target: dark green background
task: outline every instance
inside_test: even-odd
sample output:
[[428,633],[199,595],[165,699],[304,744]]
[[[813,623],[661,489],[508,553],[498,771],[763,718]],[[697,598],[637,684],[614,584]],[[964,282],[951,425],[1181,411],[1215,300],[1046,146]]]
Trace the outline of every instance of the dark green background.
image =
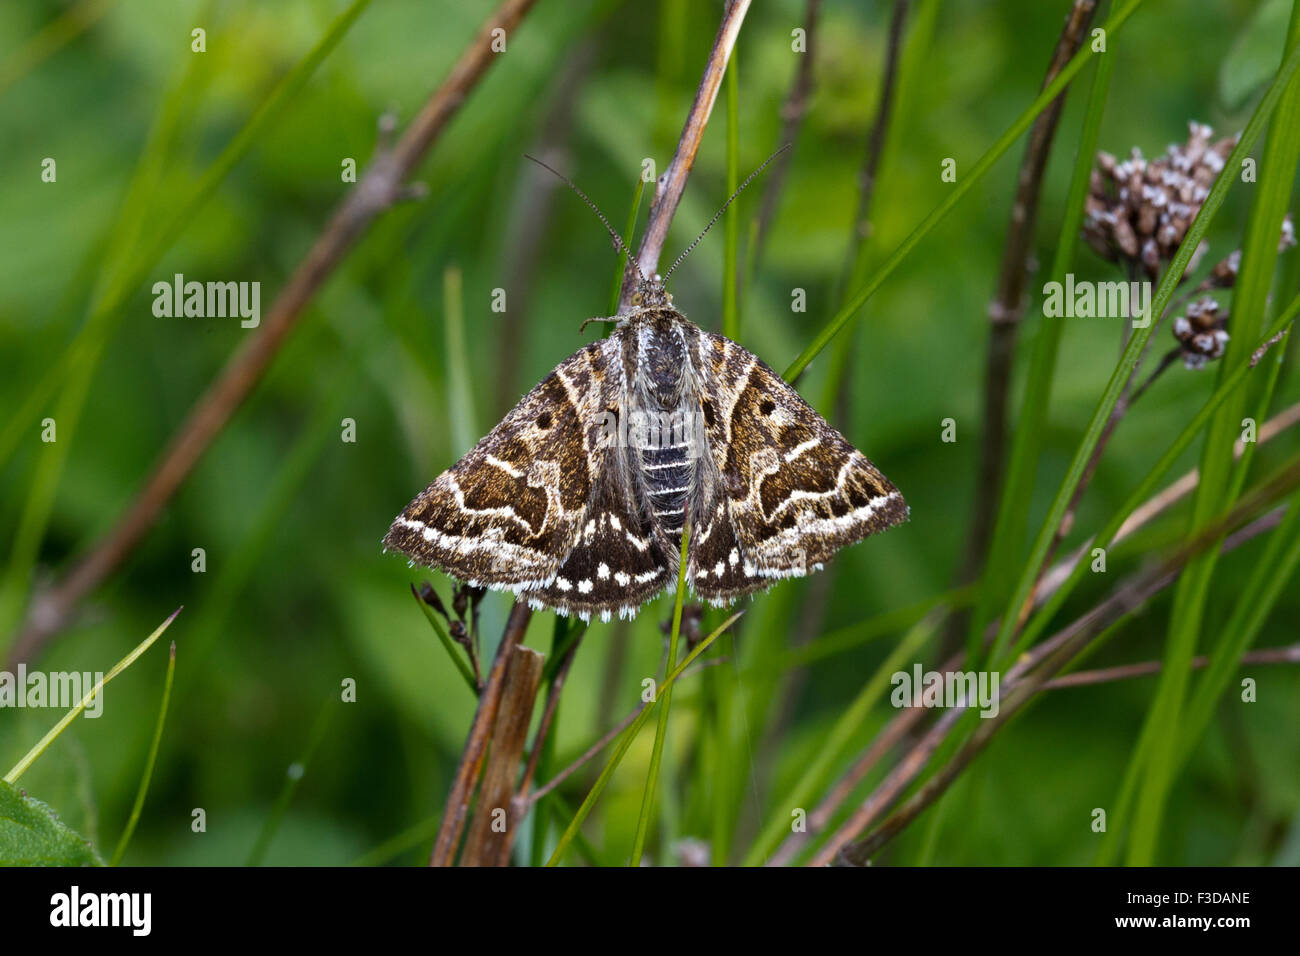
[[[212,447],[130,563],[86,604],[85,617],[40,659],[42,669],[106,670],[179,604],[177,684],[151,791],[127,863],[243,863],[324,707],[330,722],[266,859],[279,864],[344,864],[440,809],[474,704],[406,590],[417,575],[378,545],[393,515],[558,361],[597,333],[580,320],[606,313],[616,258],[591,212],[520,157],[545,148],[621,228],[643,156],[666,166],[719,20],[716,2],[586,3],[541,0],[419,171],[430,197],[386,215],[317,298],[267,376]],[[178,112],[159,168],[148,184],[143,236],[162,227],[224,146],[345,6],[335,0],[211,3],[131,0],[0,90],[0,401],[7,422],[85,323],[132,173],[168,107]],[[80,422],[58,433],[67,453],[34,576],[41,583],[110,526],[202,389],[250,334],[233,319],[155,318],[150,285],[170,277],[261,282],[263,315],[343,193],[341,159],[367,160],[383,109],[408,121],[488,14],[490,4],[377,0],[128,298],[93,376]],[[991,507],[975,477],[987,319],[1022,145],[1018,145],[870,299],[857,326],[847,433],[908,496],[912,522],[840,556],[825,631],[927,598],[953,583],[973,509]],[[1090,811],[1112,802],[1155,683],[1146,679],[1053,693],[994,743],[942,806],[896,843],[883,862],[915,863],[930,831],[933,863],[1087,863],[1096,845]],[[742,343],[781,370],[832,314],[880,78],[889,4],[826,0],[816,41],[815,89],[761,262],[744,286]],[[953,156],[960,177],[1035,96],[1068,3],[928,1],[908,21],[933,23],[920,68],[905,76],[873,213],[872,260],[879,263],[946,194],[939,163]],[[1147,2],[1113,44],[1117,62],[1101,148],[1159,154],[1197,119],[1226,134],[1241,127],[1278,60],[1289,4]],[[1259,703],[1227,703],[1171,796],[1160,857],[1169,864],[1300,862],[1300,676],[1294,668],[1257,668]],[[75,724],[21,781],[108,853],[130,809],[152,731],[166,663],[161,644],[107,689],[104,717]],[[896,636],[811,667],[779,736],[736,726],[742,851],[757,802],[768,815]],[[668,597],[647,608],[631,629],[594,625],[570,675],[558,728],[560,756],[574,753],[630,708],[660,659]],[[1168,373],[1120,428],[1082,507],[1072,545],[1110,514],[1213,388],[1214,373]],[[798,61],[789,44],[802,2],[756,3],[738,43],[742,175],[778,146],[781,105]],[[1031,526],[1039,520],[1116,359],[1119,336],[1113,321],[1068,321]],[[675,699],[666,788],[668,834],[708,837],[708,758],[683,766],[699,726],[697,681]],[[675,257],[725,200],[725,105],[720,100],[665,250]],[[610,861],[627,856],[651,746],[643,735],[586,829]],[[674,302],[697,324],[719,328],[724,244],[720,227],[673,277]],[[1047,173],[1032,291],[1041,287],[1060,221],[1084,98],[1072,96]],[[12,541],[47,447],[38,436],[49,403],[0,470],[0,546]],[[1094,664],[1140,661],[1162,656],[1168,597],[1134,616]],[[1181,509],[1113,559],[1107,581],[1087,582],[1066,610],[1083,611],[1184,527]],[[0,6],[0,71],[68,4],[25,0]],[[9,767],[58,717],[51,711],[0,712],[0,766]],[[1258,540],[1221,562],[1205,632],[1212,635],[1262,546]],[[1208,265],[1237,246],[1250,195],[1235,189],[1211,229]],[[449,267],[463,270],[466,355],[446,350],[444,280]],[[1293,587],[1267,624],[1259,645],[1292,642],[1300,599]],[[743,634],[798,626],[771,615],[773,593],[752,601]],[[499,594],[484,601],[484,634],[495,640],[509,605]],[[1081,279],[1119,277],[1085,248],[1074,271]],[[1296,446],[1294,435],[1259,449],[1260,474]],[[608,654],[622,640],[628,654],[604,706]],[[450,367],[465,371],[472,408],[451,404]],[[761,178],[738,202],[747,229],[767,182]],[[821,411],[823,360],[799,384]],[[553,618],[538,614],[528,643],[548,651]],[[1285,370],[1274,407],[1295,403],[1300,383]],[[336,702],[345,677],[358,681],[357,704]],[[20,612],[7,591],[1,646]],[[190,53],[192,27],[207,27],[207,53]],[[41,183],[40,161],[57,158],[58,183]],[[940,442],[940,419],[956,419],[958,442]],[[340,419],[356,419],[357,443],[340,442]],[[207,834],[190,832],[192,808],[207,810]],[[807,290],[807,313],[789,311],[794,287]],[[507,315],[489,309],[496,287],[507,289]],[[207,573],[190,572],[194,547],[206,549]],[[1034,292],[1020,354],[1037,329]],[[893,711],[881,705],[868,723],[873,732]],[[428,841],[394,860],[422,861]],[[22,575],[3,548],[4,572]]]

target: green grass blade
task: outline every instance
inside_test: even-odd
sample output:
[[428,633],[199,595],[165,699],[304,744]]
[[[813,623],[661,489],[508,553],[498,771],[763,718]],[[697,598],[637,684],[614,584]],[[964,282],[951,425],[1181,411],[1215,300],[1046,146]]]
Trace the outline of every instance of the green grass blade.
[[[633,239],[645,184],[643,176],[639,174],[625,230],[622,236],[623,246],[619,253],[617,267],[612,286],[608,316],[616,316],[618,312],[623,280],[629,259],[628,251],[632,246]],[[611,325],[607,331],[613,330]]]
[[854,649],[872,641],[913,627],[940,605],[951,610],[966,606],[973,600],[979,589],[975,584],[947,591],[907,606],[882,613],[824,634],[802,646],[791,648],[769,663],[772,670],[783,671],[805,666]]
[[[967,647],[976,648],[998,607],[1011,590],[1029,522],[1029,510],[1024,503],[1031,500],[1038,463],[1041,457],[1064,321],[1042,318],[1033,345],[1019,418],[1012,430],[1011,446],[993,534],[986,559],[975,613],[971,616]],[[1115,63],[1114,52],[1098,60],[1076,154],[1062,225],[1050,271],[1050,281],[1063,282],[1075,259],[1093,163]]]
[[418,591],[413,584],[410,589],[416,601],[453,663],[461,674],[471,692],[476,697],[480,694],[473,674],[461,651],[449,635],[434,611],[420,596]]
[[[1240,271],[1233,290],[1232,333],[1220,369],[1220,378],[1250,360],[1250,343],[1262,326],[1277,255],[1278,236],[1300,156],[1300,77],[1285,65],[1300,56],[1300,6],[1294,5],[1287,41],[1288,55],[1269,93],[1282,92],[1259,166],[1260,174],[1246,228]],[[1147,722],[1154,724],[1129,838],[1128,862],[1134,866],[1154,863],[1168,793],[1173,783],[1183,706],[1218,553],[1214,547],[1197,558],[1182,574],[1176,587],[1163,669]],[[1200,465],[1200,481],[1193,500],[1189,534],[1199,532],[1223,505],[1231,503],[1242,481],[1233,479],[1233,447],[1246,397],[1238,392],[1226,401],[1209,425]],[[1224,175],[1235,175],[1241,164],[1228,162]]]
[[128,820],[110,861],[110,866],[117,866],[123,857],[140,817],[156,761],[163,730],[165,725],[175,673],[176,649],[174,640],[170,647],[166,676],[154,734],[135,800]]
[[13,784],[62,732],[89,704],[111,680],[130,666],[164,633],[183,608],[178,608],[151,634],[122,659],[88,692],[76,706],[69,710],[59,722],[11,768],[4,778],[5,783]]
[[938,608],[915,626],[891,652],[862,687],[856,698],[843,712],[827,736],[818,754],[788,794],[778,802],[773,814],[751,846],[742,865],[759,866],[770,855],[788,832],[790,825],[790,812],[795,808],[807,807],[825,785],[846,748],[865,721],[871,709],[885,693],[891,681],[891,677],[933,634],[946,609]]
[[384,864],[406,851],[433,840],[440,826],[442,815],[436,814],[417,823],[388,839],[373,849],[356,858],[347,865],[351,867],[372,867]]
[[312,757],[324,739],[338,700],[332,695],[319,712],[310,733],[309,738],[300,758],[287,768],[285,781],[269,816],[252,848],[245,862],[245,866],[260,866],[273,839],[285,817],[294,795],[310,764]]
[[473,393],[469,379],[470,363],[466,341],[463,299],[463,280],[461,268],[449,265],[444,271],[444,323],[446,358],[447,405],[452,425],[452,438],[456,455],[463,454],[473,446],[479,434],[474,409]]
[[0,64],[0,95],[4,94],[11,85],[27,75],[56,52],[81,35],[115,7],[121,0],[80,0],[44,27],[15,52]]
[[596,782],[572,818],[546,865],[556,866],[571,842],[579,835],[578,831],[638,733],[651,716],[663,694],[691,664],[712,645],[714,641],[742,616],[743,612],[736,612],[701,641],[667,677],[659,689],[659,694],[641,711],[633,722],[620,737],[617,747],[606,763]]
[[[667,730],[667,725],[671,702],[671,685],[666,683],[656,695],[656,703],[662,695],[662,705],[659,709],[656,732],[631,858],[631,867],[640,866],[650,822]],[[690,531],[690,523],[688,518],[682,533],[680,547],[679,570],[666,669],[665,673],[672,673],[676,663],[682,615],[686,591],[685,582]]]
[[[1019,619],[1019,613],[1029,595],[1075,487],[1122,391],[1143,352],[1156,324],[1153,317],[1162,314],[1210,222],[1222,204],[1235,179],[1234,175],[1223,174],[1217,177],[1178,251],[1164,273],[1151,305],[1146,326],[1133,330],[1122,357],[1114,370],[1033,545],[1011,599],[1004,608],[1001,625],[994,645],[993,659],[1000,662],[1014,657],[1025,645],[1024,638],[1009,655],[1007,651]],[[1240,139],[1225,162],[1225,170],[1237,170],[1261,134],[1300,62],[1300,46],[1289,56],[1243,131]]]
[[[800,374],[808,365],[835,337],[915,247],[982,178],[997,161],[1032,124],[1039,114],[1057,97],[1094,53],[1088,44],[1076,54],[1021,115],[955,185],[948,195],[897,248],[868,281],[851,296],[848,302],[824,327],[784,373],[786,379],[791,380]],[[1111,16],[1103,28],[1110,42],[1143,0],[1128,0],[1125,4]]]

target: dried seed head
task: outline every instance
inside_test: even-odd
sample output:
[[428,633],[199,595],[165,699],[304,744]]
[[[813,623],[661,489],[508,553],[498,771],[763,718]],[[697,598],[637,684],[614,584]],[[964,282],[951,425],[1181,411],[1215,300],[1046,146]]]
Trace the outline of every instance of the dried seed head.
[[462,621],[457,620],[449,623],[449,636],[457,643],[468,648],[470,645],[467,629]]
[[1148,161],[1136,147],[1127,159],[1120,161],[1108,153],[1098,153],[1085,206],[1083,237],[1098,254],[1109,261],[1127,262],[1154,280],[1163,264],[1173,257],[1237,140],[1236,135],[1211,142],[1212,130],[1204,124],[1190,123],[1187,143],[1171,145],[1164,156]]
[[423,581],[418,591],[419,596],[423,602],[432,608],[445,619],[451,620],[437,593],[428,581]]
[[[1235,284],[1240,268],[1241,250],[1237,249],[1216,265],[1202,285],[1202,288],[1232,288]],[[1296,244],[1295,229],[1291,214],[1287,213],[1283,219],[1277,250],[1281,255]]]
[[1226,331],[1227,315],[1213,298],[1205,296],[1188,304],[1185,316],[1178,316],[1174,319],[1172,328],[1175,338],[1179,341],[1185,367],[1189,369],[1202,369],[1208,362],[1223,356],[1229,336]]
[[[704,615],[704,608],[701,604],[688,602],[684,605],[679,635],[686,643],[687,651],[692,650],[703,638],[702,623]],[[666,635],[671,635],[672,621],[669,617],[660,623],[661,631]]]

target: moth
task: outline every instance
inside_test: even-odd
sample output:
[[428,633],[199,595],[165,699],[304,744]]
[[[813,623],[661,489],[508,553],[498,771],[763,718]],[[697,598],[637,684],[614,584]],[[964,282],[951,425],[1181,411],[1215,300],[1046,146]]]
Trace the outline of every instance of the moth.
[[393,522],[382,543],[418,564],[439,569],[469,585],[513,592],[534,607],[586,619],[634,616],[641,606],[677,582],[683,531],[687,530],[687,583],[698,597],[720,606],[785,579],[816,571],[840,549],[906,520],[909,510],[897,488],[765,363],[737,343],[695,325],[675,308],[664,283],[704,234],[663,275],[648,278],[603,214],[575,185],[551,169],[592,208],[639,274],[631,310],[603,321],[616,323],[612,333],[565,358],[478,444],[416,497]]

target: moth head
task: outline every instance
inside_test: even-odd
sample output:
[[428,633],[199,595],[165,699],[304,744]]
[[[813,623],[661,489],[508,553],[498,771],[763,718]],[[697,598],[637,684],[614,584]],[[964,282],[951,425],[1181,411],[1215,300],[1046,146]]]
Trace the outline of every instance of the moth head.
[[640,281],[631,299],[631,303],[635,309],[671,308],[672,297],[666,290],[662,278],[657,274],[651,278]]

